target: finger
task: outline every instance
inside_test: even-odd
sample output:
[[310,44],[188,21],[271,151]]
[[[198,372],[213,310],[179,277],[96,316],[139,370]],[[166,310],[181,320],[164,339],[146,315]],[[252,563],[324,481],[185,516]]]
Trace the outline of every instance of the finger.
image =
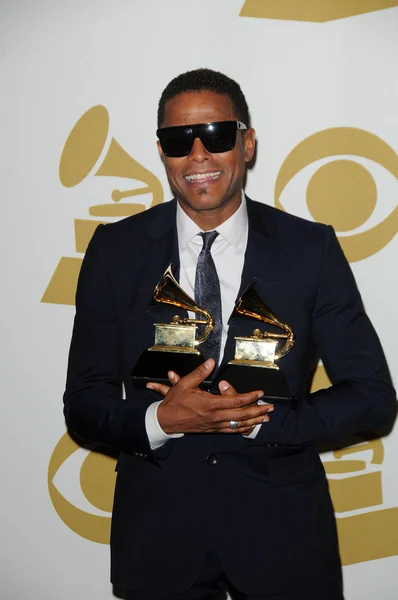
[[243,394],[226,395],[222,394],[221,396],[213,396],[212,399],[219,409],[236,409],[244,407],[255,403],[264,396],[264,392],[260,390],[255,391]]
[[259,422],[271,413],[272,413],[274,409],[273,405],[268,404],[260,405],[254,404],[254,405],[237,409],[215,410],[213,414],[213,422],[219,425],[225,423],[232,421],[237,421],[240,423],[255,419],[259,420]]
[[150,383],[146,384],[146,388],[157,392],[163,395],[164,396],[167,394],[170,389],[170,387],[164,384],[157,383],[153,382],[148,382]]
[[233,386],[226,381],[224,380],[223,380],[219,382],[219,388],[221,395],[237,395],[237,392]]
[[227,429],[218,430],[217,433],[232,434],[246,435],[251,434],[254,428],[252,426],[251,428],[247,427],[248,428],[240,428],[235,430]]
[[184,389],[196,388],[208,377],[209,377],[215,366],[215,361],[210,358],[200,365],[193,371],[187,375],[181,378],[179,382],[180,387]]
[[176,373],[173,371],[169,371],[168,373],[168,377],[173,386],[174,385],[180,380],[180,376]]

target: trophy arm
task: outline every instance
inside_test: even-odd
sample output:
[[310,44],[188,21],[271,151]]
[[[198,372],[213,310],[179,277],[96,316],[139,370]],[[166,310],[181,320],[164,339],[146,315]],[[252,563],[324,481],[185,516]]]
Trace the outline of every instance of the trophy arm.
[[195,341],[195,346],[200,344],[207,340],[211,334],[214,329],[215,322],[213,317],[210,312],[206,309],[197,307],[196,312],[204,316],[206,323],[205,328],[201,336],[199,336]]
[[294,345],[295,341],[293,332],[290,327],[286,325],[287,329],[284,329],[288,332],[288,336],[287,339],[285,343],[280,350],[275,353],[275,359],[283,358],[284,356],[288,354]]

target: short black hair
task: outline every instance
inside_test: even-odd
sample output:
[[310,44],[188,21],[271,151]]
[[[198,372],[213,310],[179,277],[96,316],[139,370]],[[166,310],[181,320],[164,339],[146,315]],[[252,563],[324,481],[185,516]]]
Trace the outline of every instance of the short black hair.
[[157,118],[158,128],[162,126],[164,118],[166,102],[182,93],[188,92],[205,91],[210,91],[221,95],[225,95],[229,97],[236,112],[237,119],[245,123],[247,127],[250,127],[250,119],[248,107],[245,97],[238,83],[220,72],[204,68],[184,72],[171,80],[164,90],[159,101]]

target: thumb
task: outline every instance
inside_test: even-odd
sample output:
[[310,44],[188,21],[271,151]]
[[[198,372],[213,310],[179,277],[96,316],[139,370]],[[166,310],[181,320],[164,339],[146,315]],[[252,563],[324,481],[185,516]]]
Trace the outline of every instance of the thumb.
[[184,377],[180,379],[180,386],[186,389],[198,387],[210,374],[213,370],[215,366],[215,361],[210,358],[203,363],[193,371]]
[[223,380],[219,382],[219,388],[221,395],[235,395],[238,393],[237,392],[233,386],[226,381],[224,380]]

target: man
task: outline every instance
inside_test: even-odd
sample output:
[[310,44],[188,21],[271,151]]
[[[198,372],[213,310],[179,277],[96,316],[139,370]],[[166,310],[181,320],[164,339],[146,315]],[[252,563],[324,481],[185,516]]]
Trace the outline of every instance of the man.
[[[158,110],[158,147],[175,200],[135,216],[97,229],[87,251],[79,282],[65,402],[65,416],[70,430],[84,438],[120,449],[112,528],[112,582],[126,591],[126,597],[140,600],[216,598],[226,586],[235,598],[278,600],[342,600],[341,575],[334,516],[324,471],[314,445],[319,442],[336,443],[341,438],[391,423],[395,413],[395,395],[380,344],[364,310],[350,270],[331,227],[305,221],[244,197],[242,190],[246,164],[254,157],[255,133],[250,127],[247,105],[240,87],[227,76],[203,68],[176,77],[163,91]],[[198,385],[234,356],[234,336],[250,335],[257,322],[228,321],[237,297],[255,277],[257,293],[281,319],[292,327],[297,343],[281,362],[295,406],[261,402],[264,389],[239,395],[226,380],[220,383],[220,396],[201,391]],[[156,285],[169,264],[186,293],[209,301],[218,318],[206,363],[183,378],[170,371],[170,386],[150,383],[146,390],[134,390],[129,376],[142,351],[153,344],[153,322],[168,322],[176,312],[173,306],[147,310]],[[320,353],[334,386],[309,395],[309,383]],[[127,397],[122,400],[122,383]]]

